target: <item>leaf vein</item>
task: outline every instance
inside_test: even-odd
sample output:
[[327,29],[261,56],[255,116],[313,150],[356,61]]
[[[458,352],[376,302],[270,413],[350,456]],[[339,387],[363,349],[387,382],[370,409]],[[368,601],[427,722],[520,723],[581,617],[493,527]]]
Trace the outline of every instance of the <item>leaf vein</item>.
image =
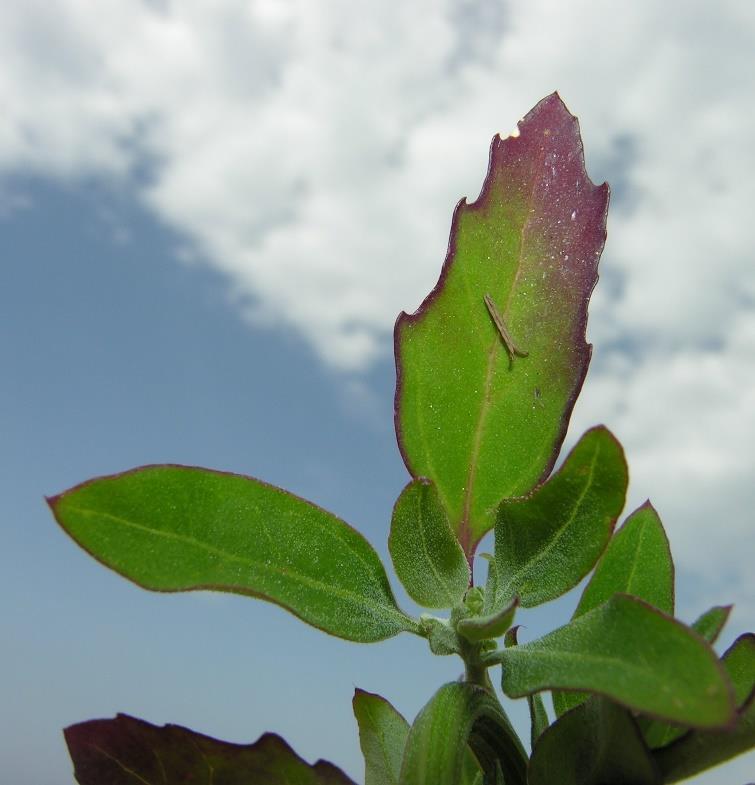
[[[265,572],[273,573],[285,578],[319,590],[323,590],[373,610],[378,610],[403,621],[404,626],[408,619],[402,612],[387,605],[371,600],[367,596],[357,594],[349,590],[316,579],[299,572],[263,563],[245,556],[240,556],[210,545],[187,535],[157,529],[105,512],[78,507],[76,511],[84,516],[108,518],[120,524],[159,538],[171,539],[225,558]],[[253,586],[251,591],[258,591]],[[240,589],[246,588],[240,585]]]

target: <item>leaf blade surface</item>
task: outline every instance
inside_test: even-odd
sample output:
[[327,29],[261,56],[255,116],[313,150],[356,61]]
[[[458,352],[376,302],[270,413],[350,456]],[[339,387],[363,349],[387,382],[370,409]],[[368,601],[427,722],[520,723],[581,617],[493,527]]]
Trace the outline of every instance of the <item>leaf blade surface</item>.
[[629,708],[673,722],[678,722],[695,727],[719,727],[732,721],[734,709],[730,684],[714,652],[705,642],[683,625],[637,599],[626,595],[615,595],[609,601],[536,641],[497,652],[490,658],[503,663],[502,689],[510,697],[521,697],[547,689],[586,691],[606,696]]
[[723,662],[734,686],[738,708],[734,724],[731,728],[718,731],[692,730],[668,746],[655,751],[655,756],[664,775],[664,782],[672,783],[689,777],[755,748],[755,635],[748,633],[739,637],[724,655]]
[[534,746],[528,773],[528,785],[605,785],[660,785],[661,779],[658,769],[642,739],[638,729],[628,712],[603,697],[593,696],[585,703],[570,711],[545,730]]
[[640,598],[667,614],[674,615],[674,568],[668,541],[658,514],[650,502],[646,502],[628,517],[609,543],[582,595],[573,617],[576,618],[606,601],[617,592]]
[[[610,540],[583,592],[572,618],[576,619],[610,599],[614,594],[621,593],[637,597],[647,602],[665,613],[672,615],[674,607],[674,567],[667,538],[658,514],[648,501],[632,513]],[[552,697],[554,708],[558,717],[587,698],[586,694],[554,692]]]
[[434,484],[423,477],[408,484],[399,497],[394,507],[388,544],[396,573],[407,592],[418,604],[428,608],[449,608],[460,603],[469,584],[470,570],[466,557],[450,526],[446,512],[438,496]]
[[[685,734],[688,729],[677,725],[670,725],[659,720],[639,716],[637,720],[648,746],[652,749],[664,747]],[[716,641],[731,611],[732,606],[714,606],[702,615],[691,625],[692,629],[711,645]],[[725,659],[723,665],[727,665]]]
[[353,708],[359,729],[360,746],[365,760],[365,785],[397,785],[399,779],[401,764],[410,726],[401,714],[385,699],[378,695],[357,689],[353,699]]
[[621,446],[607,429],[601,426],[586,432],[555,474],[526,498],[505,500],[499,507],[495,530],[495,559],[497,570],[497,604],[507,604],[517,595],[523,607],[531,607],[557,598],[579,583],[599,558],[610,538],[616,521],[624,505],[628,478],[626,464]]

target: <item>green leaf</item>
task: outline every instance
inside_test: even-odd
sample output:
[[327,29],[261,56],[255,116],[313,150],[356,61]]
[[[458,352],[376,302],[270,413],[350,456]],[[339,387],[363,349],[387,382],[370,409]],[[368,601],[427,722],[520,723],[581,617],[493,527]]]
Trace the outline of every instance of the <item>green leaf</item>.
[[[530,716],[531,734],[530,732],[531,748],[534,748],[537,740],[550,723],[546,709],[540,694],[537,693],[532,695],[528,695],[527,699]],[[509,629],[506,633],[504,640],[505,647],[508,648],[518,645],[518,626]]]
[[457,624],[457,632],[469,641],[474,642],[500,637],[511,627],[519,602],[516,596],[511,603],[496,613],[483,616],[471,617],[460,620]]
[[219,741],[176,725],[158,727],[126,715],[118,715],[115,719],[90,721],[68,727],[63,733],[74,765],[75,779],[82,785],[171,785],[179,783],[210,782],[226,785],[249,785],[256,782],[272,785],[355,785],[342,771],[324,760],[310,765],[296,755],[283,739],[273,734],[265,734],[254,744],[240,745]]
[[622,593],[637,597],[669,615],[674,615],[674,568],[668,541],[658,514],[648,500],[630,515],[611,540],[583,593],[573,618],[578,617],[600,605],[617,593]]
[[610,539],[616,520],[624,505],[628,477],[626,464],[621,446],[607,429],[601,426],[587,431],[567,457],[562,467],[544,484],[527,497],[505,501],[500,505],[495,530],[495,561],[497,566],[499,603],[508,603],[517,595],[523,607],[531,607],[559,597],[577,584],[595,564]]
[[144,588],[161,591],[212,589],[254,596],[277,603],[305,621],[333,635],[360,642],[378,641],[395,635],[403,630],[416,631],[416,624],[398,609],[380,558],[362,535],[332,514],[282,490],[248,477],[182,466],[150,466],[87,482],[48,500],[58,522],[75,541],[98,560]]
[[749,633],[739,637],[723,656],[723,663],[733,683],[738,708],[734,724],[729,729],[714,731],[693,730],[668,746],[655,751],[654,755],[664,776],[664,782],[672,783],[691,776],[755,748],[755,635]]
[[[638,722],[648,746],[652,749],[663,747],[685,734],[689,728],[681,726],[670,725],[658,720],[640,716]],[[711,645],[715,642],[729,615],[732,606],[715,606],[705,613],[691,625],[692,629]]]
[[747,633],[740,636],[725,653],[722,658],[723,663],[730,678],[734,689],[736,705],[739,709],[746,703],[755,687],[755,634]]
[[432,653],[441,656],[456,654],[462,655],[462,644],[457,634],[447,619],[441,619],[422,613],[419,622],[420,633],[427,638]]
[[631,716],[624,710],[602,697],[594,696],[586,702],[565,714],[544,732],[534,747],[528,771],[528,785],[658,785],[661,781],[658,770]]
[[[484,777],[476,758],[469,747],[467,746],[465,753],[465,758],[459,783],[459,785],[487,785],[484,782]],[[502,780],[500,785],[505,785]]]
[[440,501],[435,486],[428,480],[421,478],[408,484],[399,497],[394,507],[388,545],[396,572],[407,593],[420,605],[430,608],[450,608],[459,603],[469,585],[470,571],[466,557],[450,526],[446,512]]
[[484,615],[489,615],[500,610],[497,600],[499,596],[499,578],[496,564],[494,556],[488,553],[482,553],[478,555],[487,561],[487,573],[485,589],[483,595],[483,607],[482,611]]
[[467,744],[472,749],[485,775],[485,782],[495,781],[496,765],[500,766],[507,785],[526,785],[526,755],[519,740],[494,696],[481,688],[471,684],[454,682],[441,687],[416,718],[407,740],[400,778],[401,785],[458,785],[466,766]]
[[713,649],[688,628],[638,599],[620,594],[612,597],[609,601],[534,642],[493,653],[486,658],[486,662],[500,661],[503,665],[503,691],[512,698],[520,697],[547,689],[578,690],[602,694],[631,709],[695,727],[719,727],[731,721],[734,709],[730,685]]
[[548,728],[550,723],[545,705],[540,694],[536,694],[527,696],[528,707],[530,715],[531,731],[531,746],[534,750],[537,741],[544,731]]
[[[460,201],[454,214],[448,253],[439,281],[414,315],[400,314],[395,327],[396,373],[396,431],[402,454],[412,477],[427,477],[435,483],[454,530],[466,553],[472,554],[478,541],[493,526],[496,507],[503,498],[523,495],[551,472],[565,434],[572,408],[587,371],[591,348],[585,341],[588,300],[597,279],[597,263],[604,243],[608,187],[597,187],[587,178],[578,124],[556,93],[542,100],[519,124],[519,136],[492,140],[488,174],[477,202]],[[496,325],[485,296],[500,315],[506,339]]]
[[409,725],[402,715],[386,700],[378,695],[357,689],[353,699],[353,709],[359,728],[360,745],[365,761],[365,785],[397,785],[405,746],[409,732]]
[[[622,593],[634,596],[647,602],[667,614],[673,615],[674,603],[674,568],[667,538],[657,512],[648,501],[631,514],[611,539],[584,591],[572,618],[577,618],[610,599],[614,594]],[[588,695],[577,693],[553,693],[553,702],[557,717],[585,700]]]
[[727,620],[732,609],[731,605],[726,606],[715,606],[701,616],[691,625],[693,629],[711,644],[715,643]]

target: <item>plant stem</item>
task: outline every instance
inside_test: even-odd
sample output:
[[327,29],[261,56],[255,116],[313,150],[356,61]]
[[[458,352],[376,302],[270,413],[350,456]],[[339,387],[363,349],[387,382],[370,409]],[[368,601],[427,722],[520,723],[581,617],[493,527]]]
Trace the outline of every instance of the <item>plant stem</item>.
[[494,694],[493,686],[488,674],[487,669],[476,657],[474,660],[465,659],[465,681],[481,687],[492,694]]

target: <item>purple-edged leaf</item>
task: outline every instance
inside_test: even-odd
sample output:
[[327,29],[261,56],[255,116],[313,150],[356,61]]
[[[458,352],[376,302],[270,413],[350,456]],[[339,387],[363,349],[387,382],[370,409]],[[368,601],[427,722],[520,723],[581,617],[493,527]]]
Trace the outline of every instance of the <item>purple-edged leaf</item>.
[[[495,529],[495,550],[497,605],[506,605],[517,595],[523,607],[531,607],[557,598],[576,585],[596,563],[610,538],[616,521],[624,505],[628,478],[626,464],[621,446],[609,431],[601,425],[586,432],[555,474],[528,497],[503,501],[499,508]],[[489,584],[486,593],[493,590]]]
[[504,638],[504,647],[509,648],[518,645],[518,632],[522,625],[517,625],[512,627],[505,633]]
[[658,514],[648,500],[630,515],[611,540],[584,591],[573,617],[578,617],[608,600],[616,593],[622,593],[637,597],[670,615],[674,613],[674,568],[668,540]]
[[664,782],[670,783],[685,779],[709,768],[755,748],[755,635],[749,633],[739,637],[724,655],[722,660],[734,687],[737,706],[736,720],[732,728],[716,731],[692,730],[668,746],[655,751],[654,755],[664,776]]
[[143,587],[159,591],[210,589],[239,593],[265,599],[285,607],[301,619],[333,635],[364,643],[388,638],[403,630],[416,631],[416,624],[398,609],[379,556],[362,535],[332,514],[285,491],[249,477],[183,466],[149,466],[85,483],[48,500],[57,520],[72,538],[99,561]]
[[688,628],[636,598],[617,594],[607,602],[534,642],[491,653],[486,661],[503,663],[502,689],[509,697],[518,698],[548,689],[585,691],[604,695],[633,710],[694,727],[722,727],[733,720],[734,710],[731,686],[721,665],[710,646]]
[[534,746],[528,772],[528,785],[634,785],[659,785],[661,781],[659,771],[648,750],[635,723],[628,712],[604,698],[594,696],[585,703],[567,713],[545,731]]
[[[684,727],[672,725],[651,718],[640,716],[638,722],[648,746],[653,749],[666,746],[686,733],[688,729]],[[711,645],[716,641],[730,613],[732,606],[715,606],[701,616],[691,625],[692,629]],[[567,699],[572,694],[566,694]]]
[[413,477],[425,476],[435,482],[457,536],[468,554],[494,523],[494,511],[503,498],[523,495],[550,473],[566,431],[568,420],[588,367],[591,348],[585,341],[588,300],[597,279],[597,264],[604,242],[609,188],[595,186],[586,175],[578,124],[556,93],[542,100],[521,122],[517,137],[493,138],[488,172],[479,198],[473,203],[459,202],[453,217],[448,254],[438,283],[414,315],[400,314],[394,331],[397,377],[395,418],[398,441],[407,467]]
[[467,765],[467,746],[472,749],[488,781],[495,782],[497,767],[503,774],[506,785],[526,785],[526,753],[496,698],[489,692],[472,684],[455,682],[442,686],[419,714],[412,725],[405,749],[400,778],[400,785],[459,785]]
[[360,745],[365,762],[365,785],[398,785],[402,759],[409,731],[409,725],[402,715],[385,699],[378,695],[357,689],[352,702],[354,712],[359,728]]
[[422,477],[408,484],[399,497],[394,507],[388,544],[396,573],[410,597],[422,606],[430,608],[450,608],[460,603],[469,585],[470,569],[463,551],[450,526],[446,512],[439,498],[434,484]]
[[64,732],[69,751],[74,764],[74,773],[79,785],[177,785],[181,783],[214,783],[226,785],[251,785],[255,783],[271,785],[355,785],[339,768],[323,760],[311,765],[296,755],[284,740],[273,734],[264,734],[255,744],[239,745],[220,741],[176,725],[156,726],[125,715],[118,715],[115,719],[90,721],[68,727]]
[[[615,594],[622,593],[634,596],[647,602],[667,614],[673,615],[674,605],[674,568],[667,538],[658,514],[648,501],[631,514],[610,541],[583,593],[572,618],[577,618],[608,600]],[[556,693],[552,695],[554,708],[558,716],[585,700],[588,695],[577,693]]]

